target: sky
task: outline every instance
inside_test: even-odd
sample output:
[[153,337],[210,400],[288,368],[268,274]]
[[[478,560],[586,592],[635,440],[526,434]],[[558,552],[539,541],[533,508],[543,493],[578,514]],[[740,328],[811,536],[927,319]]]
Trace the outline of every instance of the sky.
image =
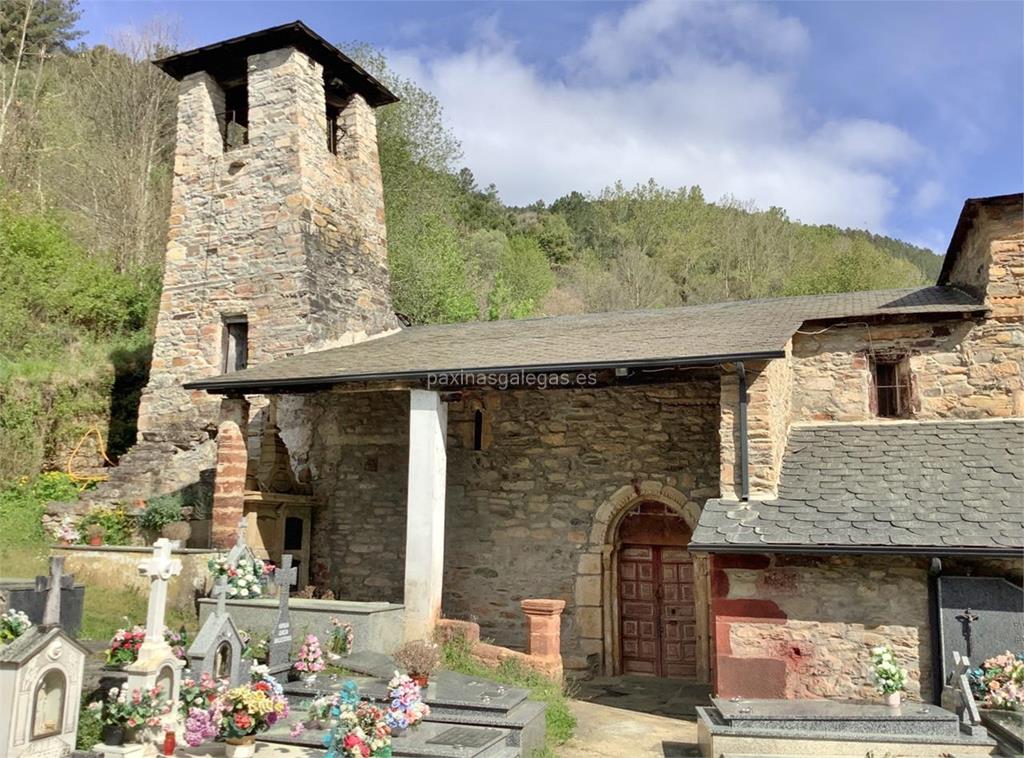
[[174,25],[184,49],[298,19],[341,48],[362,41],[382,50],[392,68],[436,95],[480,187],[494,182],[506,204],[548,203],[573,190],[594,193],[619,180],[629,186],[652,178],[667,187],[700,185],[709,200],[730,196],[761,208],[780,206],[798,221],[864,228],[944,252],[964,199],[1021,191],[1024,183],[1024,3],[1016,2],[590,2],[310,2],[271,0],[167,2],[83,0],[81,24],[87,44],[107,42],[127,27],[142,27],[154,21]]

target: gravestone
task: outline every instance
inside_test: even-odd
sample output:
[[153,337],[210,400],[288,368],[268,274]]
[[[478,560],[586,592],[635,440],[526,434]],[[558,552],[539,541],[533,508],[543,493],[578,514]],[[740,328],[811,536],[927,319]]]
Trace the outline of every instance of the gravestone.
[[[47,597],[48,577],[36,577],[35,580],[13,579],[0,580],[0,614],[11,608],[24,612],[34,624],[41,624]],[[75,584],[73,575],[63,575],[61,581],[60,608],[61,625],[69,635],[74,636],[78,633],[82,618],[85,589],[83,584]]]
[[204,672],[209,673],[216,679],[228,679],[232,688],[250,680],[250,665],[243,657],[244,643],[239,632],[226,608],[227,584],[225,577],[219,577],[211,594],[217,601],[216,609],[207,618],[187,653],[191,672],[195,677]]
[[938,580],[938,599],[940,615],[939,635],[942,653],[941,669],[942,681],[946,682],[956,667],[955,653],[979,666],[987,659],[1008,651],[1015,653],[1024,651],[1024,589],[1000,577],[940,576]]
[[41,623],[32,625],[14,640],[0,646],[0,754],[6,758],[62,758],[70,754],[75,745],[85,661],[88,652],[61,628],[60,610],[64,557],[50,557],[50,577],[39,584],[46,589],[45,611]]
[[293,557],[289,554],[284,554],[282,558],[282,565],[275,569],[273,582],[279,587],[279,607],[277,621],[270,639],[268,651],[269,655],[268,667],[271,674],[276,675],[289,670],[292,666],[291,657],[292,638],[288,605],[290,587],[297,579],[297,569],[291,567]]
[[231,566],[237,566],[240,558],[251,552],[248,547],[246,533],[247,535],[247,520],[244,516],[239,522],[235,545],[230,550],[227,557],[227,563]]
[[[138,651],[136,661],[126,666],[127,679],[125,687],[129,693],[136,689],[147,690],[157,685],[161,686],[163,694],[174,702],[178,700],[182,670],[185,663],[177,658],[164,638],[167,585],[170,579],[182,571],[181,561],[171,557],[171,543],[167,538],[161,538],[155,542],[152,557],[138,563],[138,573],[150,579],[150,591],[147,611],[146,636]],[[176,718],[176,710],[166,720],[172,723]]]

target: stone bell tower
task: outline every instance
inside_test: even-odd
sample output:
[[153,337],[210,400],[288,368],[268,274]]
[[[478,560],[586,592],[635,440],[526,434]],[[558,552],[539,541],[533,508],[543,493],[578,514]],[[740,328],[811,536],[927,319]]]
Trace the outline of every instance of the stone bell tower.
[[143,394],[139,416],[139,441],[190,447],[206,439],[218,420],[219,399],[181,387],[185,382],[258,364],[280,357],[361,339],[397,327],[390,303],[383,198],[374,109],[397,100],[382,84],[304,25],[295,22],[160,59],[155,64],[180,82],[173,185],[165,271],[149,382]]

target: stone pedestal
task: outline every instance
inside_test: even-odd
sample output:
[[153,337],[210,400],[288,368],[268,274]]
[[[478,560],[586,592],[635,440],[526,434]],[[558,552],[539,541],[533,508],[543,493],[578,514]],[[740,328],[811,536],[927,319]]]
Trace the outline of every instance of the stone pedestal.
[[528,632],[527,651],[529,655],[550,658],[560,657],[560,630],[561,616],[565,606],[565,601],[552,599],[524,599],[521,603],[521,607],[527,617]]

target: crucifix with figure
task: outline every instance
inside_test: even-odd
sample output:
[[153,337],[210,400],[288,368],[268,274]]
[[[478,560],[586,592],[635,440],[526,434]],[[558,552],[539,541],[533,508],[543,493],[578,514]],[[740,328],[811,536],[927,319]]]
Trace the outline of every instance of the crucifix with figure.
[[962,631],[962,636],[964,637],[966,645],[966,654],[968,658],[972,656],[972,624],[979,620],[979,616],[973,613],[969,607],[954,618],[961,623]]

